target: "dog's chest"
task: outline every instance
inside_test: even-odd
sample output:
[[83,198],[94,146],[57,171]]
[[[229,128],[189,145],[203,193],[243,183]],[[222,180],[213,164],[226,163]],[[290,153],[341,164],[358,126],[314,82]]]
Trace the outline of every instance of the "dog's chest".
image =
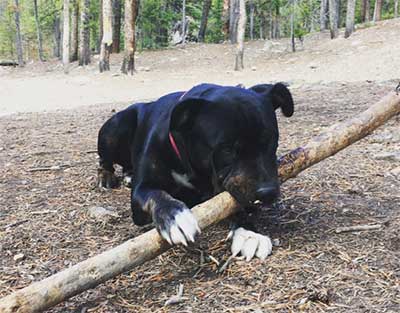
[[175,182],[180,186],[195,190],[196,189],[195,187],[190,181],[189,177],[186,173],[182,174],[173,170],[172,169],[171,174]]

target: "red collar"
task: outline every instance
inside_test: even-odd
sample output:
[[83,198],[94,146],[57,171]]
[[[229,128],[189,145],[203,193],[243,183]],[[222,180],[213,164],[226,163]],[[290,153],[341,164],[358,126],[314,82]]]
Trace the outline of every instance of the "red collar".
[[[172,147],[175,153],[181,161],[183,161],[182,156],[179,150],[175,140],[171,132],[169,132],[169,140]],[[180,97],[178,101],[181,101],[184,96],[186,95],[187,91],[185,91]]]
[[182,162],[182,157],[180,152],[178,148],[174,138],[171,132],[169,132],[169,140],[173,149],[175,153]]

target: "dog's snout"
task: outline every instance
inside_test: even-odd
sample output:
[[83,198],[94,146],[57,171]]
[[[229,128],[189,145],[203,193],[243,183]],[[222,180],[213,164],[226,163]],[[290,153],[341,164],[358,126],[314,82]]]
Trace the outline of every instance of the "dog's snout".
[[269,204],[273,202],[273,201],[277,199],[280,193],[279,187],[271,185],[266,185],[257,189],[256,194],[258,200],[265,204]]

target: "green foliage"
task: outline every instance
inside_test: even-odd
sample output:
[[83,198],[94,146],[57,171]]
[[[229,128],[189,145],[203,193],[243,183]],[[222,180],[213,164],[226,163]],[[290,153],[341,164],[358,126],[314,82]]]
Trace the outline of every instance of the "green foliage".
[[14,6],[7,2],[9,1],[5,1],[0,3],[1,7],[0,8],[0,57],[9,58],[14,59],[15,50],[14,41],[15,33],[14,10]]
[[166,46],[168,45],[168,30],[171,26],[174,20],[179,18],[178,14],[171,8],[173,7],[167,5],[165,1],[159,0],[150,0],[146,1],[141,1],[140,6],[137,24],[139,37],[138,44],[139,49],[153,49]]
[[90,0],[89,9],[89,18],[90,40],[90,47],[92,51],[94,51],[99,52],[100,48],[101,41],[100,34],[100,16],[101,12],[100,5],[101,0]]
[[[182,0],[141,0],[140,3],[136,29],[138,49],[156,49],[168,46],[173,26],[182,19]],[[281,36],[290,36],[290,15],[293,9],[292,0],[253,0],[255,8],[253,33],[255,38],[269,38],[273,21],[279,24],[279,32]],[[42,33],[45,58],[52,57],[54,42],[54,27],[55,19],[61,19],[63,0],[38,0],[39,21]],[[15,0],[0,0],[0,58],[7,59],[15,59],[15,22],[14,18],[15,6]],[[313,29],[318,30],[319,22],[320,0],[296,0],[294,8],[294,32],[297,37],[303,36]],[[37,38],[33,4],[33,0],[20,0],[21,29],[25,59],[37,59]],[[224,41],[223,0],[212,0],[206,31],[205,41],[209,43],[218,43]],[[188,36],[189,40],[194,40],[197,36],[201,20],[204,0],[186,0],[186,15],[190,18],[189,32]],[[100,40],[100,0],[90,0],[90,44],[92,51],[98,51]],[[394,0],[389,0],[383,2],[382,19],[393,18]],[[356,1],[356,23],[361,22],[361,1]],[[344,25],[346,10],[346,2],[341,0],[341,26]],[[246,36],[249,36],[249,25],[250,19],[248,18]],[[371,1],[370,15],[372,16],[374,1]],[[249,17],[249,1],[247,1],[247,11]],[[80,0],[69,0],[71,2]]]
[[211,5],[207,27],[205,41],[209,43],[217,43],[223,41],[224,37],[223,30],[222,32],[223,26],[222,14],[223,12],[223,0],[213,0]]
[[[0,58],[9,59],[15,59],[15,22],[14,13],[16,9],[14,0],[5,0],[0,2]],[[37,37],[35,20],[34,15],[34,8],[32,0],[19,0],[19,5],[21,29],[25,59],[37,59]],[[41,29],[43,36],[45,57],[49,58],[52,54],[53,37],[53,28],[55,16],[60,14],[62,5],[60,0],[38,0],[38,16]]]

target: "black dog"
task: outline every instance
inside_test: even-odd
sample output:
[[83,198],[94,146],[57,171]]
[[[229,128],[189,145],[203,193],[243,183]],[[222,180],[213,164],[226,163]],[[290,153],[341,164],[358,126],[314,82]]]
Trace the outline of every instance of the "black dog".
[[[122,166],[125,185],[131,185],[132,165],[131,154],[130,152],[137,128],[137,109],[147,105],[147,103],[136,103],[121,111],[115,114],[108,120],[104,124],[101,128],[98,135],[98,152],[100,159],[99,163],[100,167],[98,170],[98,183],[99,187],[110,188],[116,188],[120,183],[115,175],[114,163]],[[184,93],[182,92],[177,92],[168,95],[158,100],[172,105],[177,103],[179,99]]]
[[[200,232],[195,218],[188,208],[224,190],[229,191],[242,206],[250,210],[272,203],[279,195],[280,191],[278,178],[276,153],[279,135],[275,111],[279,106],[285,116],[292,116],[294,108],[293,101],[289,91],[282,83],[272,85],[258,85],[248,89],[205,84],[197,86],[185,93],[180,92],[168,95],[154,102],[134,105],[110,119],[102,128],[99,135],[100,175],[99,181],[102,186],[114,186],[113,163],[119,164],[133,177],[131,199],[132,217],[136,225],[144,225],[153,221],[162,237],[172,244],[182,243],[186,245],[188,241],[194,241],[195,235]],[[264,259],[271,251],[272,246],[269,238],[239,227],[235,233],[232,248],[234,255],[240,251],[249,259],[255,255]],[[109,136],[115,125],[119,125],[115,135]]]

